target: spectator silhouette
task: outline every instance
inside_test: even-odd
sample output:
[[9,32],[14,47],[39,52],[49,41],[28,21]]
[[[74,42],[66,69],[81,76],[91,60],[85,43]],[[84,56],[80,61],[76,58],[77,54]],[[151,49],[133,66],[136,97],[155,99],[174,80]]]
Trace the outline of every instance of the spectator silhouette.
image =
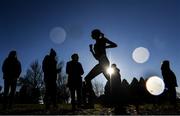
[[121,86],[121,78],[120,71],[116,66],[116,64],[112,64],[111,67],[113,70],[113,74],[112,72],[111,77],[109,81],[107,81],[105,88],[105,92],[106,96],[110,96],[114,98],[113,101],[114,99],[117,104],[117,98],[118,100],[120,96],[118,95],[120,95],[119,90]]
[[105,86],[105,93],[104,91],[106,99],[106,103],[110,104],[108,105],[112,105],[116,106],[119,105],[121,96],[121,94],[119,90],[121,89],[121,78],[120,71],[116,66],[116,64],[112,64],[111,67],[113,71],[113,74],[112,72],[111,77],[109,81],[108,80]]
[[86,84],[88,87],[86,88],[90,90],[92,86],[91,81],[94,78],[101,73],[103,73],[107,80],[110,80],[110,75],[107,74],[106,70],[107,66],[108,68],[110,63],[109,61],[106,54],[106,49],[109,48],[113,48],[118,46],[113,42],[107,39],[101,31],[97,29],[96,29],[92,31],[91,34],[92,38],[97,42],[94,44],[94,48],[92,44],[89,45],[90,49],[91,52],[95,59],[98,60],[99,63],[89,72],[85,78]]
[[78,108],[81,104],[82,96],[82,79],[81,75],[85,74],[84,73],[84,71],[80,62],[78,62],[79,58],[78,54],[73,54],[71,57],[72,60],[68,62],[67,63],[66,68],[66,72],[68,75],[68,86],[70,90],[71,96],[72,111],[73,110],[77,109],[76,108],[75,99],[75,91],[77,94],[77,100]]
[[166,91],[167,89],[168,98],[172,105],[174,105],[176,108],[176,87],[178,86],[177,84],[176,77],[174,73],[170,68],[170,64],[168,60],[167,60],[163,61],[163,62],[161,66],[162,75],[164,80]]
[[9,109],[10,108],[12,107],[13,100],[15,93],[16,89],[17,79],[19,78],[21,71],[21,65],[18,59],[17,60],[17,55],[16,51],[11,51],[9,54],[9,55],[5,60],[3,64],[2,68],[4,83],[4,101],[3,108],[6,109],[8,104]]
[[44,98],[47,111],[49,109],[52,104],[54,108],[57,108],[56,98],[57,92],[57,86],[56,82],[57,78],[57,73],[60,72],[60,69],[57,69],[57,65],[56,54],[55,50],[51,49],[50,52],[50,54],[45,56],[44,61],[43,59],[42,67],[44,74],[44,80],[46,89],[45,96],[45,100]]
[[112,95],[116,96],[117,94],[117,92],[119,96],[118,90],[119,92],[119,90],[121,86],[121,81],[120,68],[119,70],[116,66],[116,64],[112,64],[112,66],[111,66],[114,72],[113,73],[111,76],[111,80],[112,88],[111,86],[112,90]]

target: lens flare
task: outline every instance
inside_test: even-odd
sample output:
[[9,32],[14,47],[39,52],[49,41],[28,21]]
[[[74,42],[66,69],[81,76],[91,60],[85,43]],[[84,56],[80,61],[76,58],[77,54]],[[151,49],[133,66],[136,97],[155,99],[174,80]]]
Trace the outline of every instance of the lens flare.
[[108,67],[107,69],[107,73],[111,75],[114,73],[114,69],[112,67]]
[[54,28],[50,30],[50,34],[49,35],[51,40],[56,44],[60,44],[64,42],[66,38],[66,32],[64,28],[60,27],[54,27]]
[[145,63],[147,60],[148,62],[148,60],[150,56],[149,50],[147,48],[141,47],[136,48],[133,52],[132,55],[133,60],[137,63]]
[[164,81],[160,78],[156,76],[153,76],[149,78],[146,83],[146,88],[150,94],[157,96],[158,95],[162,94],[165,88],[165,86]]

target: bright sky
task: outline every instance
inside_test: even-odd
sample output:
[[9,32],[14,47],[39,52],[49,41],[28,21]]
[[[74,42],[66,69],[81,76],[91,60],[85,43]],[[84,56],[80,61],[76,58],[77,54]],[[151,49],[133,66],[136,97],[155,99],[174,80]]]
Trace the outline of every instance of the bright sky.
[[[168,59],[171,63],[171,67],[177,76],[178,84],[180,86],[180,61],[179,63],[180,56],[180,52],[177,51],[180,49],[180,0],[1,0],[0,3],[0,66],[2,66],[3,61],[8,54],[10,50],[15,49],[17,50],[19,58],[22,64],[23,71],[22,74],[24,74],[32,61],[36,59],[41,63],[44,57],[49,51],[50,48],[54,48],[57,52],[59,59],[65,62],[65,63],[70,60],[70,56],[75,52],[79,54],[81,62],[85,71],[84,77],[97,62],[96,61],[91,54],[89,50],[89,44],[94,43],[90,35],[93,29],[98,28],[112,41],[118,44],[117,48],[107,50],[108,57],[111,58],[112,63],[116,63],[118,68],[120,68],[122,77],[131,82],[133,77],[142,77],[147,78],[150,76],[156,75],[162,77],[160,68],[162,60]],[[148,49],[150,54],[149,59],[144,63],[140,64],[135,62],[132,58],[133,50],[138,47],[144,47]],[[97,79],[105,83],[106,79],[102,76],[98,76]],[[2,78],[0,80],[0,85],[4,85]],[[2,76],[2,72],[0,72],[1,77]]]

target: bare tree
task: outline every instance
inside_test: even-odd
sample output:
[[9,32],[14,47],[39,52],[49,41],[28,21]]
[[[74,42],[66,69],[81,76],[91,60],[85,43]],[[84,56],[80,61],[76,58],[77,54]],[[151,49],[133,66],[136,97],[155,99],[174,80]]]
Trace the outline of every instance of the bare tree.
[[58,74],[57,83],[57,95],[59,102],[66,102],[67,103],[70,96],[69,90],[66,86],[67,82],[67,74],[66,76],[62,70],[63,67],[64,66],[64,62],[62,61],[58,63],[58,69],[60,69],[61,70]]
[[93,84],[93,88],[96,95],[97,96],[99,96],[103,94],[104,92],[104,88],[103,83],[102,83],[96,79],[94,79],[92,83]]
[[44,83],[43,85],[43,74],[41,66],[38,62],[38,60],[36,60],[31,63],[30,68],[28,68],[26,73],[23,78],[22,76],[21,78],[20,78],[18,83],[20,83],[17,85],[21,86],[20,92],[20,96],[21,94],[23,100],[23,97],[25,102],[28,100],[24,97],[30,96],[30,98],[28,98],[29,102],[36,103],[38,103],[39,98],[41,95],[41,91],[43,87]]
[[62,85],[66,84],[67,80],[66,76],[63,74],[62,69],[64,65],[64,62],[62,61],[58,63],[58,69],[60,69],[60,72],[58,73],[57,84],[58,87]]
[[30,67],[27,71],[25,78],[27,78],[32,86],[35,88],[41,88],[42,87],[43,79],[43,72],[41,66],[38,62],[38,60],[35,60],[30,66]]

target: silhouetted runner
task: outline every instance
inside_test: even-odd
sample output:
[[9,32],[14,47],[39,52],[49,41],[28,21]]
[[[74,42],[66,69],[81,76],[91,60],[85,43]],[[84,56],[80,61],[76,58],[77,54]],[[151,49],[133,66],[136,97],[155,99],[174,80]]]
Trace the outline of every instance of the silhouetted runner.
[[9,54],[9,55],[5,60],[3,64],[2,68],[4,83],[4,101],[3,108],[6,109],[8,105],[8,108],[11,108],[12,106],[13,99],[15,94],[16,90],[17,79],[19,78],[21,71],[21,65],[18,59],[17,60],[17,55],[16,51],[11,51]]
[[57,86],[56,82],[57,78],[57,74],[60,70],[61,69],[57,69],[56,53],[52,48],[50,51],[50,54],[45,56],[44,61],[43,59],[42,67],[44,74],[44,79],[46,91],[45,94],[45,100],[44,98],[47,111],[49,109],[51,104],[55,107],[53,108],[57,108],[56,98],[57,92]]
[[168,60],[164,60],[166,61],[163,61],[161,68],[162,74],[164,80],[166,91],[167,89],[168,98],[172,105],[174,105],[176,108],[176,87],[178,86],[177,83],[176,77],[174,73],[170,68],[170,64]]
[[108,68],[110,63],[109,61],[106,54],[106,49],[109,48],[113,48],[118,46],[113,42],[107,39],[101,31],[97,29],[96,29],[91,32],[92,39],[93,39],[97,42],[94,44],[94,48],[92,44],[89,45],[90,49],[91,52],[95,59],[98,60],[99,63],[96,65],[94,67],[87,75],[85,78],[86,83],[87,87],[87,92],[89,92],[93,89],[92,88],[91,80],[101,73],[103,73],[107,80],[110,80],[110,75],[106,72],[107,66]]
[[73,110],[77,109],[76,108],[75,99],[75,91],[77,94],[77,103],[78,107],[81,106],[82,94],[82,79],[81,75],[85,74],[84,73],[84,71],[80,62],[78,62],[79,58],[78,54],[73,54],[71,57],[72,60],[68,62],[67,63],[66,68],[66,72],[68,75],[68,86],[70,90],[71,96],[72,111]]

